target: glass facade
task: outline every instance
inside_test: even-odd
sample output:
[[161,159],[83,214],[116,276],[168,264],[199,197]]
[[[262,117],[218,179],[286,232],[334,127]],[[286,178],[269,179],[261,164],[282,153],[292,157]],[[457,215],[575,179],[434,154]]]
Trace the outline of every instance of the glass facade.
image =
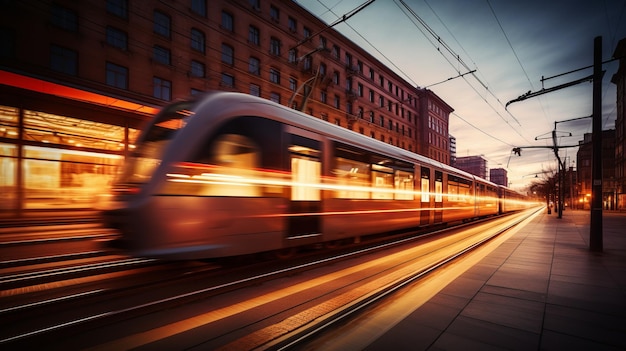
[[139,131],[131,128],[47,113],[5,106],[0,106],[0,210],[92,208],[99,195],[106,192],[121,164],[125,152],[135,147],[126,140],[135,140]]

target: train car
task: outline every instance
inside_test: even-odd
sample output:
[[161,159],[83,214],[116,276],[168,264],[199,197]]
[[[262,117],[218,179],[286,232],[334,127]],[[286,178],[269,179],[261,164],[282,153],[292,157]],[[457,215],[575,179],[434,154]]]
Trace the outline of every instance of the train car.
[[508,209],[499,206],[498,186],[473,175],[261,98],[238,93],[212,92],[192,100],[174,103],[163,109],[141,133],[131,156],[127,158],[121,175],[101,206],[106,223],[120,230],[123,244],[133,255],[173,259],[194,259],[231,256],[286,249],[409,228],[433,225],[493,215]]
[[526,209],[536,204],[529,200],[526,196],[519,193],[513,190],[503,186],[499,186],[500,209],[500,213],[504,213],[517,211],[521,210]]

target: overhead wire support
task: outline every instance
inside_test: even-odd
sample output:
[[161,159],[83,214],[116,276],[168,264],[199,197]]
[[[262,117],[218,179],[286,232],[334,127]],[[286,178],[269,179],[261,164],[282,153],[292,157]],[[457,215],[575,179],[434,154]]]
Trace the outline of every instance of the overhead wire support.
[[475,68],[474,70],[464,73],[458,75],[453,77],[448,78],[445,80],[435,83],[425,86],[423,87],[426,88],[431,87],[436,85],[444,83],[454,79],[462,77],[466,75],[475,73],[476,72]]
[[541,90],[534,92],[529,91],[515,99],[512,100],[506,103],[505,108],[506,110],[509,105],[513,103],[522,101],[530,98],[548,93],[565,88],[579,84],[587,81],[589,82],[593,81],[593,75],[591,75],[586,77],[570,82],[559,85],[554,87],[548,88],[542,88]]

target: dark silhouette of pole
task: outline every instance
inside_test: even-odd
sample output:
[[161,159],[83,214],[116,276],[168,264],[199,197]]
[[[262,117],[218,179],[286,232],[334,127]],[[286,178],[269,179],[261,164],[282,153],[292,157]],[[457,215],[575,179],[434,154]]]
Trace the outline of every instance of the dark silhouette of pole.
[[590,229],[590,251],[603,252],[603,234],[602,211],[602,158],[601,154],[602,144],[602,127],[601,104],[602,62],[602,37],[598,36],[594,40],[593,90],[593,103],[592,108],[593,112],[592,125],[592,185]]

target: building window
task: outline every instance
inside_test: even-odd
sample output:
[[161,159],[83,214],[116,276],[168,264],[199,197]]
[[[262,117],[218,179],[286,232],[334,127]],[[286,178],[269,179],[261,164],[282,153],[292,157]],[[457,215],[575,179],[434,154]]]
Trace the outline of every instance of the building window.
[[352,56],[351,54],[346,52],[345,55],[345,63],[348,68],[351,68],[352,62]]
[[191,0],[191,10],[195,13],[206,18],[207,12],[206,0]]
[[191,96],[195,96],[200,94],[204,91],[201,90],[192,88],[190,92]]
[[50,53],[50,68],[55,71],[71,75],[76,76],[78,71],[78,54],[74,51],[60,46],[52,45]]
[[159,99],[169,101],[171,100],[171,94],[172,86],[170,81],[157,77],[153,77],[153,96]]
[[279,22],[280,13],[279,9],[272,5],[270,7],[270,15],[271,19],[275,21],[275,22]]
[[193,28],[191,30],[191,48],[195,50],[204,54],[205,52],[205,36],[203,32],[197,29]]
[[270,52],[271,54],[279,56],[280,54],[280,50],[281,44],[280,40],[274,37],[271,37],[270,42]]
[[337,95],[335,95],[334,98],[334,104],[335,108],[339,109],[340,107],[340,97]]
[[297,79],[293,77],[290,77],[289,80],[289,86],[290,90],[295,91],[296,91],[298,86],[297,81]]
[[55,26],[71,32],[78,32],[78,18],[77,13],[67,8],[54,4],[52,8],[52,14],[51,23]]
[[374,80],[375,76],[374,70],[371,68],[369,69],[370,79]]
[[231,65],[235,64],[234,63],[234,48],[226,44],[222,44],[222,51],[221,60],[222,62]]
[[273,83],[280,84],[280,73],[277,69],[271,68],[270,69],[270,81]]
[[373,123],[374,123],[374,112],[372,111],[369,112],[369,117],[368,122]]
[[327,92],[325,91],[321,91],[320,94],[320,101],[323,103],[327,103]]
[[319,73],[322,77],[326,75],[327,68],[326,64],[322,63],[319,66]]
[[221,84],[224,86],[233,88],[235,84],[234,83],[234,76],[231,75],[226,73],[222,73],[221,78]]
[[291,32],[296,33],[297,31],[297,21],[293,17],[289,16],[288,21],[288,27]]
[[385,126],[385,122],[384,124],[385,121],[383,116],[378,117],[380,118],[380,126],[383,127]]
[[296,64],[297,62],[297,49],[290,49],[288,53],[288,62],[291,63]]
[[16,46],[16,36],[14,31],[7,28],[0,28],[0,58],[15,58]]
[[222,18],[221,27],[224,29],[232,32],[234,27],[234,22],[233,15],[225,11],[222,11]]
[[359,73],[362,74],[363,74],[363,62],[359,61],[357,61],[357,68]]
[[108,62],[106,64],[106,84],[117,88],[124,89],[128,89],[128,68]]
[[273,92],[271,93],[270,94],[270,100],[272,101],[280,104],[280,99],[281,101],[280,95],[277,93]]
[[171,24],[171,20],[169,16],[159,11],[154,11],[154,25],[153,29],[154,33],[161,35],[167,38],[170,38]]
[[385,101],[383,96],[380,96],[379,99],[379,105],[380,107],[384,107],[385,105]]
[[261,92],[260,89],[261,89],[259,85],[254,84],[250,84],[250,95],[251,95],[255,96],[260,97]]
[[363,97],[364,93],[364,88],[362,84],[360,83],[357,84],[358,95],[359,97]]
[[127,33],[121,30],[111,27],[106,27],[106,43],[112,46],[123,50],[127,50],[128,41],[127,37]]
[[121,18],[127,19],[128,17],[128,1],[126,0],[107,0],[106,3],[106,11],[111,14],[112,14]]
[[333,84],[338,85],[339,83],[339,73],[338,71],[334,71],[333,74]]
[[260,75],[260,61],[258,58],[254,57],[250,57],[249,62],[249,72],[255,75]]
[[369,100],[370,102],[374,102],[375,100],[375,95],[373,90],[371,88],[369,91]]
[[308,38],[311,37],[311,31],[308,27],[304,27],[303,30],[303,34],[304,38]]
[[249,30],[248,39],[249,43],[253,44],[258,46],[260,43],[260,32],[258,28],[254,26],[250,25],[252,26],[249,26]]
[[333,45],[331,53],[334,58],[339,59],[340,57],[340,49],[337,45]]
[[154,61],[160,63],[168,65],[170,65],[171,61],[171,57],[170,50],[166,48],[156,45],[153,48],[153,57]]
[[311,56],[306,56],[303,62],[303,69],[307,71],[311,70],[312,68],[312,60]]
[[192,60],[191,63],[190,70],[191,76],[195,77],[204,78],[205,76],[205,65],[202,63],[198,61]]
[[321,36],[320,37],[320,47],[324,48],[324,50],[327,46],[327,41],[325,37]]

